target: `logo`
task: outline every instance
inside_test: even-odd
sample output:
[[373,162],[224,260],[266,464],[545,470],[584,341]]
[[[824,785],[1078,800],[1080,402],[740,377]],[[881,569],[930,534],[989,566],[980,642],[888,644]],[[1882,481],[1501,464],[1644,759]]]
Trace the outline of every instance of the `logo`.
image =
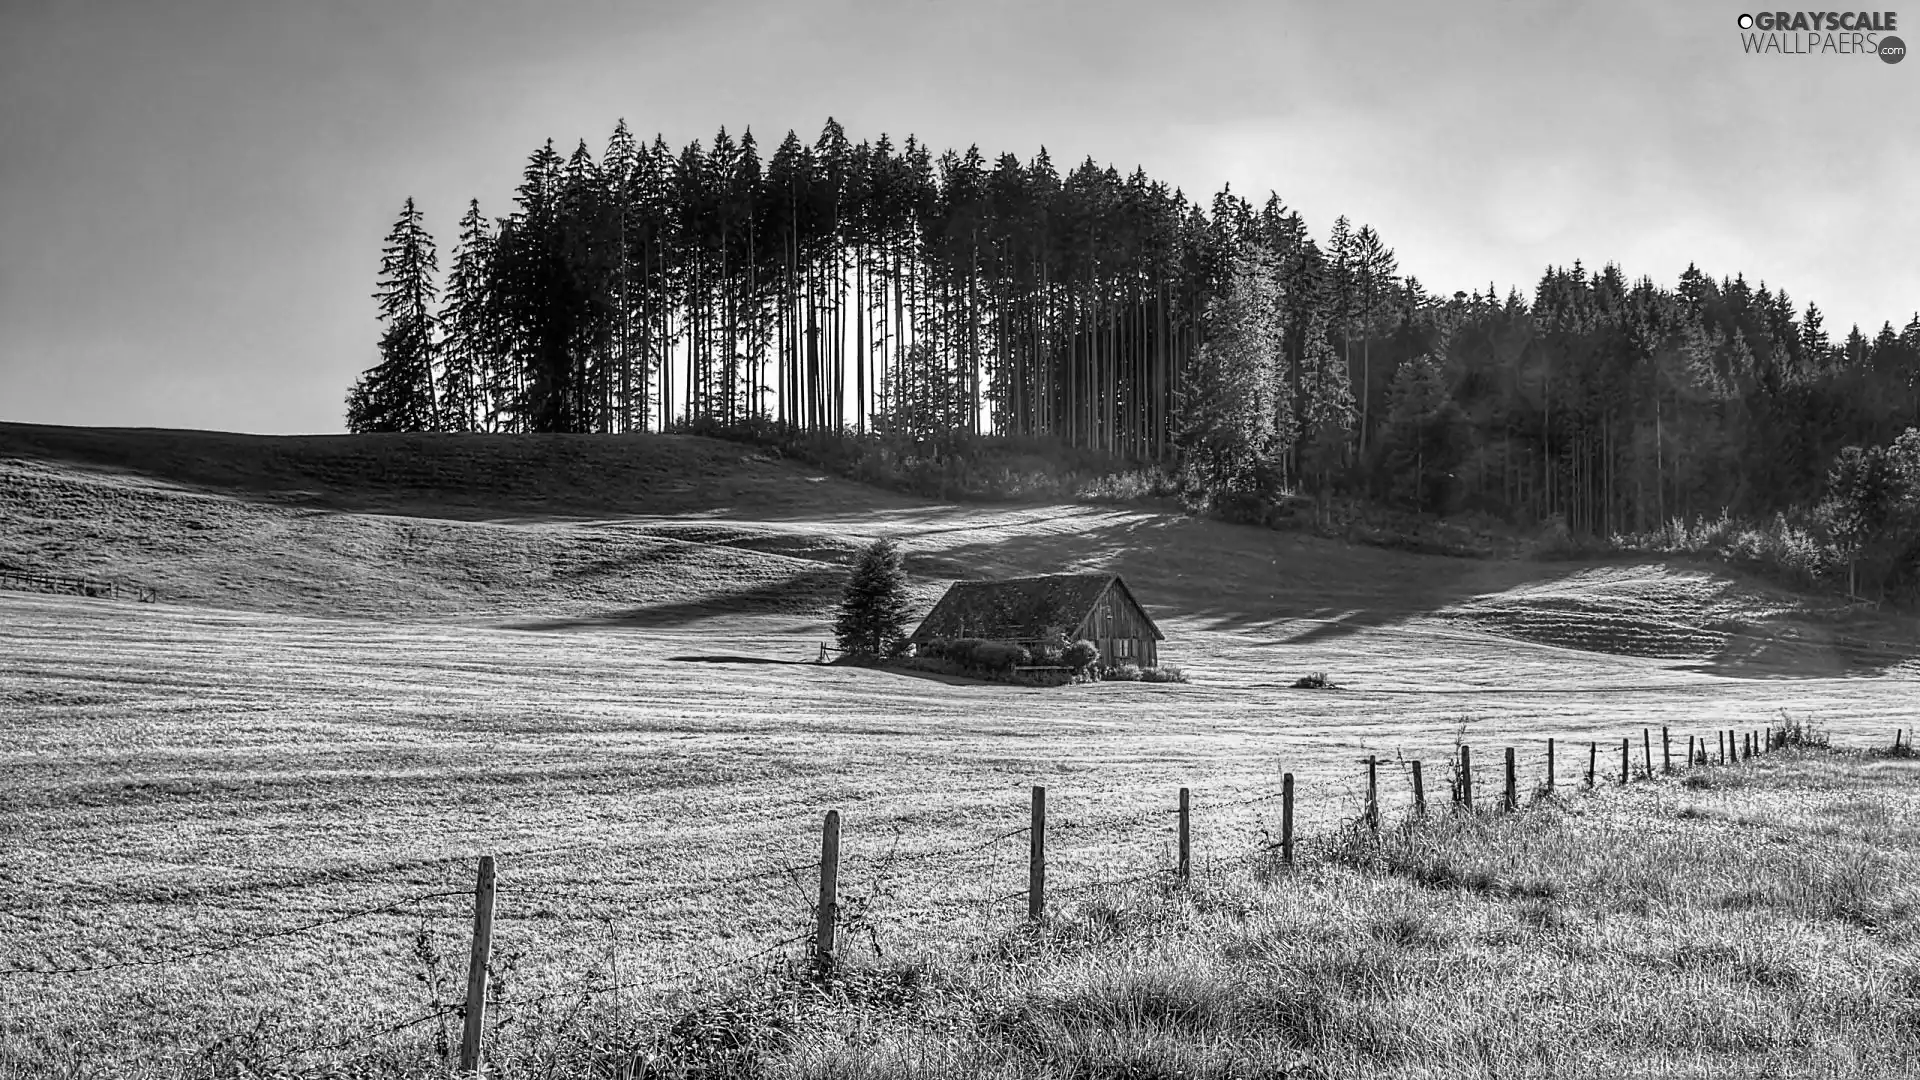
[[1897,12],[1799,12],[1767,11],[1739,14],[1736,19],[1743,50],[1748,53],[1773,53],[1783,55],[1835,55],[1876,56],[1887,64],[1897,63],[1906,56],[1904,42],[1892,34],[1897,28]]

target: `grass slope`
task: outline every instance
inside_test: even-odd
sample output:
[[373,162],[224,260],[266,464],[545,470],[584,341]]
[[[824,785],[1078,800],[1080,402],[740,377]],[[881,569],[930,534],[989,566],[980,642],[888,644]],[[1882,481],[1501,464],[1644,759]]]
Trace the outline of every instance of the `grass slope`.
[[1390,552],[1155,512],[1082,506],[974,507],[918,501],[809,472],[728,443],[680,436],[452,436],[278,437],[0,425],[0,562],[56,572],[118,576],[155,587],[167,601],[289,613],[409,618],[462,618],[524,627],[662,626],[773,613],[812,616],[804,633],[817,638],[856,545],[884,532],[904,539],[925,605],[953,578],[1100,568],[1124,573],[1152,610],[1289,640],[1438,618],[1450,626],[1563,647],[1688,661],[1727,674],[1809,676],[1886,671],[1911,661],[1916,622],[1854,611],[1700,566],[1650,559],[1581,564],[1465,560]]
[[[545,482],[505,475],[539,451],[456,440],[271,440],[192,433],[85,432],[0,425],[0,560],[124,576],[161,587],[155,605],[0,592],[0,967],[126,965],[56,977],[0,975],[0,1076],[180,1074],[344,1040],[347,1048],[288,1059],[426,1062],[432,1026],[363,1044],[354,1040],[456,995],[465,903],[447,896],[161,967],[148,961],[466,885],[477,853],[502,859],[499,1052],[517,1063],[644,1031],[636,1019],[754,968],[724,968],[804,931],[820,811],[845,812],[843,889],[864,945],[906,959],[1054,1041],[957,1033],[953,1054],[982,1052],[1007,1075],[1127,1076],[1093,1021],[1171,977],[1155,940],[1205,959],[1234,939],[1169,899],[1116,920],[1153,930],[1090,968],[1071,950],[1008,969],[994,958],[1019,914],[1026,785],[1047,783],[1059,831],[1049,849],[1062,890],[1167,865],[1172,791],[1194,788],[1198,855],[1225,891],[1271,913],[1271,940],[1326,941],[1335,960],[1396,910],[1430,908],[1428,894],[1329,863],[1325,885],[1276,897],[1227,871],[1273,823],[1277,776],[1297,775],[1303,830],[1327,836],[1358,807],[1361,756],[1440,761],[1464,737],[1487,766],[1510,744],[1533,779],[1548,737],[1561,739],[1563,778],[1595,740],[1609,769],[1619,737],[1667,724],[1680,739],[1792,716],[1820,720],[1847,743],[1881,742],[1911,723],[1917,641],[1910,624],[1837,611],[1704,568],[1645,560],[1587,564],[1480,562],[1400,554],[1126,508],[953,506],[886,496],[699,439],[580,439],[580,455],[658,457],[567,480],[567,498],[538,504]],[[696,661],[811,657],[851,551],[882,532],[905,538],[925,603],[952,577],[1081,568],[1121,571],[1168,631],[1167,657],[1195,675],[1192,686],[1101,685],[1042,691],[806,664]],[[1363,972],[1319,1037],[1245,1027],[1246,996],[1186,1028],[1179,996],[1138,999],[1205,1075],[1211,1045],[1271,1037],[1340,1075],[1330,1046],[1384,1046],[1374,1066],[1460,1060],[1473,1039],[1519,1038],[1457,1020],[1479,993],[1510,1020],[1527,1000],[1509,984],[1552,939],[1516,938],[1488,959],[1476,928],[1444,939],[1476,982],[1423,988],[1420,1008],[1454,1020],[1434,1045],[1379,1009]],[[1848,940],[1868,1011],[1834,1031],[1888,1039],[1889,936],[1780,902],[1768,917],[1815,941]],[[1561,1001],[1582,1000],[1589,972],[1641,971],[1620,949],[1653,925],[1621,924],[1589,861],[1568,901],[1584,920]],[[917,1066],[834,1057],[847,1014],[780,1048],[782,1076],[912,1075]],[[1729,1061],[1829,1062],[1829,1046],[1757,1040],[1743,1025]],[[973,1075],[877,1019],[875,1046],[926,1056],[923,1075]],[[1313,958],[1252,951],[1223,958],[1281,978]],[[1648,997],[1583,1046],[1615,1053]],[[490,509],[458,490],[480,473],[514,496]],[[1673,810],[1645,830],[1743,827]],[[1313,693],[1286,689],[1304,672],[1325,671],[1348,690]],[[1466,927],[1519,926],[1497,905],[1461,912]],[[1396,988],[1442,954],[1422,953],[1381,975]],[[583,979],[645,985],[579,1002]],[[1620,833],[1570,833],[1556,859]],[[1405,773],[1388,771],[1389,811],[1406,805]],[[417,452],[451,471],[428,483],[408,461]],[[1675,925],[1721,936],[1732,923],[1717,915]],[[1886,804],[1892,835],[1907,835],[1908,804]],[[1801,973],[1817,954],[1793,944],[1785,962]],[[690,470],[728,499],[681,487]],[[1870,1075],[1871,1054],[1836,1075]]]

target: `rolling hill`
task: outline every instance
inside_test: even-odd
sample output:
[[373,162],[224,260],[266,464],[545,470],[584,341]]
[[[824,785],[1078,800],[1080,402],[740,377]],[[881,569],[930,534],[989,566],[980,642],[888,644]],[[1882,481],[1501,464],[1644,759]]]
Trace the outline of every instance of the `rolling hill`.
[[651,626],[775,615],[817,637],[857,546],[882,533],[903,538],[924,603],[954,578],[1106,568],[1126,575],[1156,614],[1220,629],[1330,636],[1417,621],[1575,650],[1695,662],[1729,673],[1799,675],[1881,671],[1910,661],[1914,622],[1791,593],[1712,566],[1644,558],[1593,563],[1470,560],[1399,553],[1131,508],[943,504],[877,490],[724,441],[687,436],[255,436],[224,433],[0,424],[0,563],[49,572],[122,578],[153,587],[164,601],[262,612],[395,619],[452,619],[544,628]]

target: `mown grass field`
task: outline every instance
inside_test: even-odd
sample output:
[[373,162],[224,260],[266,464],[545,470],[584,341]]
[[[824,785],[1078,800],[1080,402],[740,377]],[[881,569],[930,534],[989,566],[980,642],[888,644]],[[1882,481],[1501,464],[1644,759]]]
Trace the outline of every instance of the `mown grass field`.
[[[1457,740],[1475,746],[1485,793],[1504,745],[1537,781],[1546,738],[1560,740],[1562,781],[1584,772],[1586,741],[1600,740],[1602,774],[1618,767],[1618,738],[1667,724],[1676,736],[1810,720],[1844,746],[1882,745],[1914,722],[1920,640],[1909,621],[1782,593],[1708,567],[1653,562],[1493,563],[1403,555],[1123,508],[937,505],[872,491],[705,440],[323,443],[0,426],[0,559],[51,571],[116,574],[160,589],[156,605],[0,593],[0,968],[101,968],[58,976],[0,975],[0,1075],[192,1075],[242,1061],[431,1072],[439,1023],[363,1039],[458,996],[468,901],[447,895],[230,950],[235,941],[470,885],[475,855],[500,858],[497,1063],[527,1073],[637,1041],[656,1015],[757,977],[767,960],[729,967],[805,930],[821,813],[844,814],[842,886],[860,962],[947,986],[798,1014],[773,983],[754,994],[742,1031],[777,1031],[753,1010],[786,1009],[788,1031],[752,1052],[766,1076],[1101,1076],[1252,1075],[1258,1062],[1322,1075],[1587,1075],[1678,1060],[1685,1075],[1882,1075],[1913,1058],[1914,775],[1907,762],[1786,755],[1741,768],[1738,786],[1641,785],[1422,840],[1499,881],[1548,882],[1554,891],[1446,886],[1354,857],[1269,880],[1254,855],[1283,771],[1296,774],[1302,833],[1327,838],[1359,810],[1362,756],[1426,760],[1433,786]],[[848,556],[881,532],[904,538],[926,603],[953,577],[1085,568],[1119,570],[1168,632],[1163,654],[1194,682],[1022,689],[812,664]],[[1021,951],[1025,838],[1027,786],[1048,785],[1060,934],[1098,939]],[[1192,787],[1200,885],[1191,898],[1093,886],[1170,865],[1174,791]],[[1383,773],[1389,815],[1405,808],[1405,771]],[[1318,670],[1343,690],[1290,690]],[[582,987],[648,983],[582,1000]]]

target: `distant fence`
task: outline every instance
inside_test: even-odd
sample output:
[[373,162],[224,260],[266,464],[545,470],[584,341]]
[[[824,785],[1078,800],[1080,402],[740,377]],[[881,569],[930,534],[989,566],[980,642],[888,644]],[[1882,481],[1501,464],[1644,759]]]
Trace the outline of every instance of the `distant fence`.
[[[433,1022],[460,1022],[459,1069],[471,1076],[483,1075],[488,1017],[563,998],[579,1002],[626,990],[668,990],[679,977],[654,975],[597,984],[591,979],[564,989],[509,1001],[490,990],[495,901],[502,892],[542,899],[576,899],[603,904],[615,899],[604,888],[638,884],[648,892],[618,898],[639,906],[698,896],[724,903],[726,894],[817,874],[817,899],[794,913],[794,933],[731,961],[705,968],[710,976],[783,960],[823,975],[833,971],[842,946],[872,926],[872,916],[856,899],[851,912],[842,899],[841,872],[843,864],[871,864],[870,875],[883,878],[899,865],[982,855],[1015,838],[1026,837],[1026,888],[985,901],[989,907],[1025,899],[1024,926],[1038,928],[1048,919],[1048,900],[1151,882],[1171,892],[1185,887],[1193,877],[1193,797],[1189,788],[1178,789],[1176,806],[1105,817],[1049,821],[1046,787],[1031,788],[1028,823],[982,841],[936,850],[841,857],[841,815],[837,809],[824,812],[818,860],[659,889],[650,883],[604,883],[595,891],[528,885],[502,888],[495,855],[479,856],[475,885],[424,892],[299,924],[140,958],[71,966],[0,968],[0,979],[63,977],[134,968],[156,968],[244,949],[376,915],[405,912],[436,900],[472,897],[470,950],[465,994],[394,1023],[341,1040],[307,1044],[255,1064],[274,1069],[305,1055],[371,1047],[377,1040]],[[1574,769],[1562,774],[1557,740],[1549,739],[1536,798],[1569,789],[1590,791],[1746,761],[1769,752],[1807,745],[1792,728],[1719,729],[1713,741],[1689,734],[1684,745],[1663,726],[1657,768],[1650,728],[1643,728],[1641,739],[1621,738],[1616,768],[1611,742],[1589,741],[1584,763],[1575,750]],[[1171,863],[1141,873],[1061,884],[1048,876],[1048,840],[1157,822],[1172,826]],[[1492,797],[1477,797],[1473,749],[1462,743],[1445,766],[1452,812],[1518,814],[1524,811],[1516,751],[1505,747]],[[1277,791],[1245,798],[1204,802],[1202,812],[1279,803],[1278,835],[1266,832],[1250,854],[1212,863],[1216,868],[1260,864],[1281,873],[1296,865],[1295,776],[1286,772]],[[1363,789],[1359,813],[1321,841],[1378,833],[1381,828],[1379,765],[1404,765],[1411,781],[1411,821],[1429,815],[1428,793],[1421,760],[1361,758]],[[1904,729],[1894,732],[1892,753],[1913,754],[1912,734]],[[470,913],[458,909],[437,914],[465,920]],[[799,945],[800,955],[780,955]],[[451,866],[461,860],[433,860]]]
[[0,589],[19,591],[65,594],[89,597],[153,602],[157,597],[153,588],[113,580],[57,575],[0,567]]

